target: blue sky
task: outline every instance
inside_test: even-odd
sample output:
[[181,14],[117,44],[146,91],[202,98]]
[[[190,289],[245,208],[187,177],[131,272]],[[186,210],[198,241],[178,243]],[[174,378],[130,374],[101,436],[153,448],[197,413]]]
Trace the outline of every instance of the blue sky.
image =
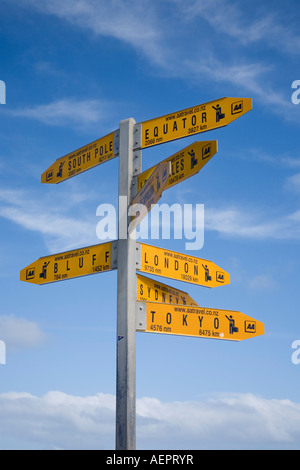
[[[292,82],[299,79],[299,2],[205,0],[134,0],[128,1],[58,0],[2,0],[0,7],[0,79],[6,83],[6,104],[0,105],[0,221],[1,225],[0,268],[1,284],[0,339],[6,342],[6,364],[0,364],[0,449],[114,449],[117,271],[41,286],[19,282],[19,271],[41,256],[96,243],[97,207],[102,203],[118,204],[118,157],[58,185],[41,185],[40,176],[56,159],[117,129],[121,120],[132,117],[139,122],[226,96],[253,98],[253,110],[224,128],[143,150],[143,170],[150,167],[196,140],[218,139],[218,152],[199,174],[164,192],[161,203],[205,204],[204,247],[193,255],[212,260],[231,274],[231,285],[210,289],[165,279],[166,283],[188,292],[201,306],[240,311],[265,323],[265,335],[245,341],[237,342],[137,333],[137,449],[299,449],[300,410],[299,389],[300,364],[292,362],[293,342],[300,340],[299,300],[300,183],[299,126],[300,106],[292,103]],[[156,245],[184,252],[185,240],[153,240]]]

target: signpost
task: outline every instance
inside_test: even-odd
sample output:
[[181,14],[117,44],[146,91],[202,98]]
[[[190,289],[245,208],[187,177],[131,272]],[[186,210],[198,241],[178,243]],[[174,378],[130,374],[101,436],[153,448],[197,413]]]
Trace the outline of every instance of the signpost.
[[41,183],[59,183],[98,165],[112,159],[118,154],[119,138],[119,131],[115,131],[85,146],[58,159],[41,175]]
[[[205,141],[203,142],[196,142],[190,145],[173,155],[164,160],[163,162],[171,162],[171,172],[164,189],[171,187],[198,173],[203,167],[217,152],[217,141]],[[137,178],[138,180],[138,189],[140,190],[148,179],[153,173],[155,166],[141,173]]]
[[157,247],[148,245],[141,243],[137,243],[136,250],[136,270],[143,272],[182,281],[207,287],[213,287],[230,284],[230,275],[211,261]]
[[195,106],[156,118],[137,124],[135,129],[136,137],[135,148],[139,148],[143,149],[148,147],[204,132],[226,126],[252,109],[252,99],[248,98],[239,98],[223,97],[223,98]]
[[231,282],[229,274],[212,262],[187,254],[180,253],[136,242],[135,236],[130,236],[141,219],[128,210],[134,206],[145,207],[147,213],[160,198],[164,190],[197,173],[217,153],[217,141],[195,142],[141,174],[142,149],[225,126],[232,122],[252,109],[252,100],[248,98],[230,98],[226,97],[137,124],[132,118],[121,121],[119,129],[55,161],[41,176],[41,183],[59,183],[98,165],[119,156],[119,185],[118,240],[39,258],[20,272],[20,280],[35,284],[44,284],[96,273],[117,269],[118,284],[117,288],[116,383],[116,450],[135,450],[136,432],[136,331],[140,331],[232,340],[238,341],[264,334],[264,324],[239,312],[201,308],[187,293],[143,276],[139,273],[147,273],[207,287],[227,285]]
[[219,339],[239,341],[255,337],[264,334],[264,324],[240,312],[189,306],[177,306],[163,303],[145,302],[137,302],[136,326],[138,331],[200,337],[214,339]]
[[39,258],[28,266],[20,271],[20,280],[31,283],[40,285],[49,283],[97,273],[109,271],[117,268],[117,241],[113,241],[97,245],[90,246]]

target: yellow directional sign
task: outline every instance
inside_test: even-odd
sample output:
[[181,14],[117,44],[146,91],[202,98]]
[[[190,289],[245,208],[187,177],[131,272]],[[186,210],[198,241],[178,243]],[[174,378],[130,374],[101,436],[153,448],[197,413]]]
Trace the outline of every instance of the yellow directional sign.
[[224,97],[217,100],[212,101],[156,118],[140,123],[142,130],[141,141],[136,148],[144,148],[207,131],[225,126],[232,122],[252,109],[252,98],[238,98]]
[[199,306],[187,293],[156,281],[147,277],[137,274],[137,301],[146,301],[181,305]]
[[91,274],[108,271],[117,268],[117,242],[109,242],[101,244],[82,248],[70,251],[52,255],[40,258],[25,268],[20,271],[20,280],[23,281],[36,284],[44,284]]
[[176,252],[161,248],[140,243],[137,243],[137,248],[136,269],[142,272],[174,279],[207,287],[214,287],[224,285],[230,283],[230,275],[211,261],[199,258],[186,254]]
[[[190,145],[173,155],[164,160],[164,162],[171,162],[171,173],[164,190],[190,177],[199,172],[203,167],[217,152],[217,140],[210,141],[196,142]],[[155,168],[155,166],[138,175],[138,189],[140,190],[145,183],[152,174]]]
[[140,331],[169,334],[191,336],[215,339],[221,339],[239,341],[259,336],[264,334],[264,324],[240,312],[199,307],[170,305],[162,303],[146,302],[137,302],[137,322],[136,329]]
[[74,176],[100,164],[112,159],[117,155],[115,141],[117,137],[115,131],[85,146],[58,159],[41,175],[41,183],[59,183]]
[[132,208],[135,204],[144,206],[142,208],[140,207],[136,214],[132,219],[130,226],[130,230],[134,229],[145,215],[151,210],[152,205],[156,204],[160,198],[170,175],[171,168],[171,164],[169,161],[165,161],[158,164],[150,176],[147,181],[137,194],[133,200],[131,204]]

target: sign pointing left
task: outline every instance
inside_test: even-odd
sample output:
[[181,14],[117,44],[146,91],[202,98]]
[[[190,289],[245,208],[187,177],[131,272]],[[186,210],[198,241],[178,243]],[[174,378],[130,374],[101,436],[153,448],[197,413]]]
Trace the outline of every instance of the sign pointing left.
[[23,281],[40,285],[53,282],[112,270],[117,268],[117,241],[113,241],[97,245],[77,249],[40,258],[20,271],[20,280]]
[[119,131],[115,131],[89,144],[58,159],[41,175],[41,183],[59,183],[98,165],[112,159],[118,155]]

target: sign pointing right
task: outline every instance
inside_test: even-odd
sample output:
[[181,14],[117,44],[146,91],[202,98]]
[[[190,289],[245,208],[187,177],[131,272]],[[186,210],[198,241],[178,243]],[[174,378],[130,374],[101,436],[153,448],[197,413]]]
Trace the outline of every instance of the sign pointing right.
[[198,307],[198,304],[191,298],[189,294],[185,292],[172,287],[147,277],[137,274],[137,301],[146,301],[164,303],[180,305],[185,305],[194,306]]
[[141,128],[140,142],[136,142],[135,148],[145,148],[170,141],[204,132],[226,126],[252,109],[252,98],[247,98],[224,97],[217,100],[212,101],[149,120],[136,125],[137,134]]
[[137,243],[136,248],[136,269],[141,272],[165,277],[210,288],[230,284],[230,274],[225,271],[213,262],[186,254],[176,252],[162,248],[141,243]]
[[148,302],[137,302],[137,308],[136,317],[137,321],[136,328],[139,331],[200,337],[214,339],[218,339],[239,341],[259,336],[264,334],[264,324],[240,312],[181,305],[173,305],[164,303]]
[[[186,179],[198,173],[204,166],[217,152],[217,143],[216,139],[211,141],[195,142],[162,161],[171,163],[171,173],[167,181],[164,189],[169,188]],[[137,179],[138,181],[138,190],[140,190],[145,183],[152,175],[156,167],[154,166],[138,175]]]

